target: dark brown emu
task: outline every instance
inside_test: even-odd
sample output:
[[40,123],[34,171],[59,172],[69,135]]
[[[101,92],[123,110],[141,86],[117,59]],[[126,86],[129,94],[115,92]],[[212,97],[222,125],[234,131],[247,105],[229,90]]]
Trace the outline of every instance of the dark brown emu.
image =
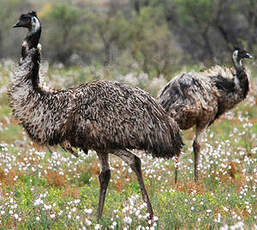
[[[181,129],[188,129],[196,125],[196,131],[193,143],[194,157],[194,171],[195,181],[198,181],[198,170],[200,146],[199,142],[199,138],[204,129],[209,126],[224,113],[232,108],[237,104],[245,99],[249,90],[249,83],[247,74],[242,63],[242,59],[247,58],[253,58],[250,54],[245,51],[235,47],[232,58],[235,69],[224,68],[217,66],[203,72],[197,73],[195,72],[183,73],[177,76],[173,79],[162,89],[158,98],[159,102],[168,113],[178,124]],[[177,176],[177,171],[175,171],[175,179]]]
[[[126,162],[136,174],[140,187],[143,199],[147,204],[147,209],[151,219],[153,216],[153,211],[144,183],[141,170],[141,162],[139,158],[128,150],[133,149],[144,150],[156,157],[170,158],[179,155],[183,144],[178,125],[173,119],[169,117],[161,106],[149,94],[138,88],[117,82],[105,81],[96,81],[65,90],[47,91],[39,86],[40,51],[37,47],[38,40],[30,47],[26,47],[25,58],[21,59],[20,64],[16,72],[9,91],[10,100],[13,114],[20,122],[27,132],[31,139],[41,144],[52,145],[56,145],[66,143],[72,148],[80,148],[85,151],[91,149],[96,151],[101,165],[101,172],[99,176],[100,190],[98,208],[98,218],[102,217],[102,212],[107,188],[110,178],[109,157],[109,153],[116,155]],[[37,31],[42,28],[32,24],[36,21],[40,23],[35,13],[32,12],[21,16],[15,27],[25,27],[29,28],[28,45],[34,39],[33,35],[38,36]],[[38,30],[33,30],[30,28],[38,28]]]

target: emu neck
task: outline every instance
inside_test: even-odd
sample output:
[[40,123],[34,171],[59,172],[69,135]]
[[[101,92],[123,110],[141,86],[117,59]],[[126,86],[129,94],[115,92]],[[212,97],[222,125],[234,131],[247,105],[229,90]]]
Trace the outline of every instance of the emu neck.
[[247,95],[249,90],[249,81],[247,75],[245,71],[245,68],[243,67],[242,60],[237,58],[232,58],[236,72],[235,78],[235,82],[238,88],[241,90],[243,99],[246,98]]
[[33,48],[37,48],[37,44],[38,45],[41,34],[41,28],[38,28],[40,29],[35,32],[33,32],[29,31],[28,35],[26,36],[25,41],[27,42],[28,46],[29,49]]
[[19,121],[32,139],[42,144],[45,143],[55,143],[56,136],[60,138],[60,134],[58,131],[63,123],[59,122],[58,116],[61,116],[58,112],[62,105],[55,110],[57,104],[56,101],[57,100],[50,91],[45,91],[38,86],[38,75],[39,69],[40,53],[38,49],[33,48],[29,51],[27,55],[21,62],[17,70],[14,75],[11,86],[9,90],[10,102],[12,109],[13,114]]
[[21,60],[17,70],[12,81],[12,84],[10,92],[10,93],[13,103],[14,101],[18,108],[22,104],[26,105],[25,101],[29,100],[29,98],[35,98],[41,95],[43,91],[39,86],[39,78],[40,58],[40,54],[38,50],[34,48],[33,49],[35,50],[29,50],[28,53],[25,58]]
[[244,69],[242,63],[241,59],[236,56],[233,56],[232,59],[234,66],[236,71],[239,72],[243,70]]
[[37,53],[34,55],[32,59],[33,65],[31,72],[31,78],[33,89],[38,92],[41,93],[42,91],[39,85],[39,76],[40,60],[40,54],[38,50]]
[[239,87],[242,93],[243,99],[246,98],[247,95],[249,90],[249,81],[246,73],[244,68],[240,69],[242,70],[237,70],[236,72],[236,76],[234,76],[238,79],[239,85]]
[[[39,77],[40,59],[40,53],[38,49],[37,51],[33,56],[31,60],[31,67],[32,65],[30,76],[29,74],[30,81],[31,79],[32,85],[34,90],[40,92],[42,91],[39,86]],[[27,54],[27,52],[33,48],[37,49],[41,33],[41,29],[40,27],[37,31],[32,33],[30,30],[29,32],[25,39],[24,44],[25,44],[23,48],[22,46],[22,58],[26,58]]]

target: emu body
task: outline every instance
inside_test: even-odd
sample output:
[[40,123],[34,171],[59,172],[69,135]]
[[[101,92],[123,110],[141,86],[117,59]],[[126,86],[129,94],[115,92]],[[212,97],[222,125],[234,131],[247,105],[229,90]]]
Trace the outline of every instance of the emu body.
[[16,73],[12,86],[10,90],[11,104],[14,116],[17,118],[33,140],[41,144],[56,145],[68,140],[74,148],[102,150],[129,149],[144,149],[152,153],[153,156],[169,158],[178,154],[181,146],[176,140],[179,139],[179,130],[174,121],[166,115],[161,106],[156,103],[154,99],[145,92],[138,88],[132,87],[118,82],[104,81],[98,81],[78,86],[70,89],[51,92],[46,92],[37,85],[32,85],[39,81],[31,79],[31,57],[27,57],[24,61]]
[[242,58],[252,58],[248,53],[237,48],[233,53],[233,60],[235,69],[223,68],[219,66],[216,66],[206,71],[198,73],[195,72],[183,73],[174,78],[162,89],[158,98],[159,102],[170,116],[176,121],[181,129],[188,129],[196,125],[196,131],[193,143],[194,155],[195,159],[194,164],[195,180],[198,181],[198,169],[200,148],[199,139],[201,134],[205,128],[209,126],[218,118],[223,114],[245,99],[249,90],[249,84],[248,77],[245,70],[242,65]]
[[182,141],[179,128],[177,124],[149,94],[138,88],[117,82],[105,81],[96,81],[65,90],[59,90],[47,91],[39,87],[40,52],[37,46],[28,47],[25,57],[21,60],[9,90],[10,102],[14,116],[18,119],[27,132],[31,139],[41,144],[50,145],[60,145],[65,147],[72,152],[72,148],[82,148],[85,152],[89,149],[96,150],[101,166],[101,172],[99,176],[100,190],[98,209],[98,218],[102,217],[102,212],[107,188],[111,175],[108,159],[110,153],[118,156],[128,164],[137,176],[143,198],[147,205],[147,209],[151,219],[153,216],[153,211],[144,183],[141,170],[141,162],[139,158],[128,150],[135,149],[144,150],[156,157],[170,158],[179,155],[182,147]]

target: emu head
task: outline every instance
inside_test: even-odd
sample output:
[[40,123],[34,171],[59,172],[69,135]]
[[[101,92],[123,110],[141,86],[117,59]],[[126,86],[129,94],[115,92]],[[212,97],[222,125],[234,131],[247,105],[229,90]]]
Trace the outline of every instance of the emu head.
[[28,29],[29,30],[29,34],[33,34],[37,32],[41,31],[41,25],[40,20],[39,20],[35,11],[31,11],[26,14],[22,14],[16,24],[13,25],[13,28],[19,27],[23,27]]
[[238,70],[242,70],[243,66],[242,65],[242,60],[247,58],[251,59],[254,57],[251,54],[244,50],[240,48],[236,47],[236,49],[235,47],[232,55],[232,59],[234,63],[236,69]]
[[238,61],[238,62],[243,59],[245,58],[249,58],[252,59],[253,57],[251,54],[244,50],[240,48],[236,47],[235,49],[234,47],[233,56],[233,60]]

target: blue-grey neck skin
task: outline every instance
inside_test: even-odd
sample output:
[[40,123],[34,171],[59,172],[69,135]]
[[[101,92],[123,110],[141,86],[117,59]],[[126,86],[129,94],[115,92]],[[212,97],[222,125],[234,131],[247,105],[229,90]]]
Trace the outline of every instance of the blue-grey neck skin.
[[31,19],[31,25],[30,25],[28,33],[24,41],[22,46],[22,50],[21,52],[22,58],[25,58],[27,53],[29,49],[36,48],[38,46],[41,34],[41,24],[38,18],[34,16]]
[[235,50],[232,55],[232,58],[234,66],[237,72],[238,71],[242,71],[243,69],[242,61],[241,60],[238,56],[239,55],[239,51],[237,50]]

